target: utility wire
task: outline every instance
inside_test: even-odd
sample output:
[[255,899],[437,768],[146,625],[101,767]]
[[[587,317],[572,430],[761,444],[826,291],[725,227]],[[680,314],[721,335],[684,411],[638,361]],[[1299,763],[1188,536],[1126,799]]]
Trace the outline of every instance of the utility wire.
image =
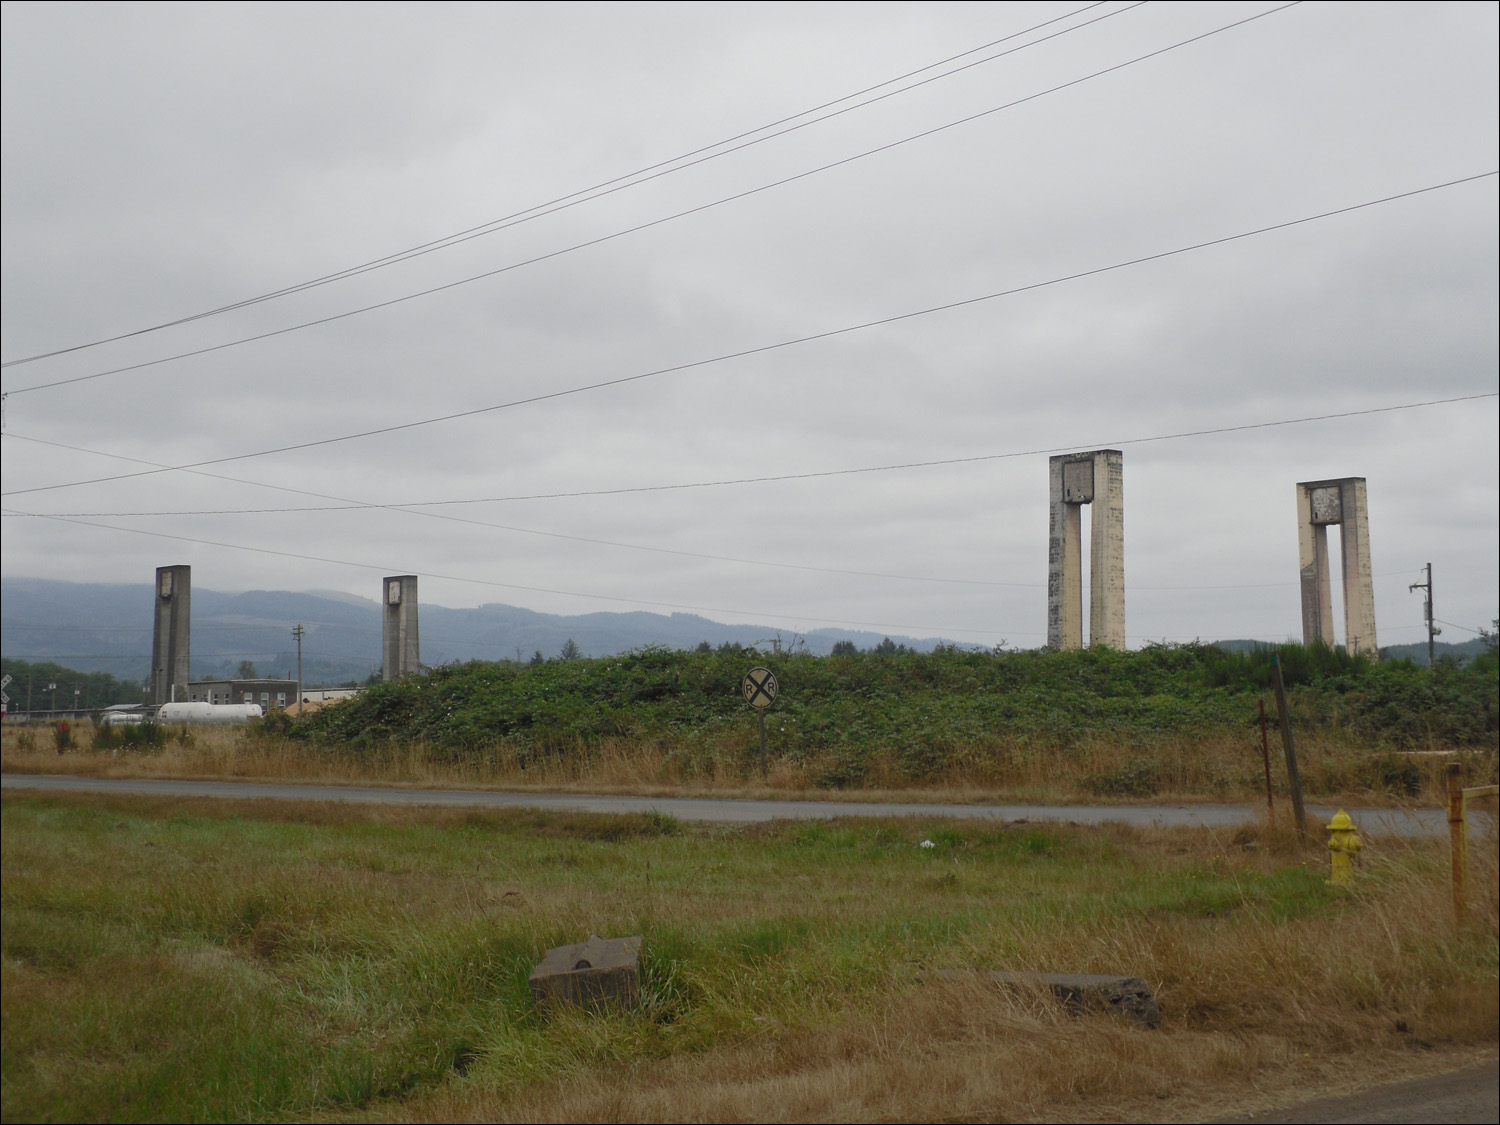
[[[732,557],[551,532],[420,510],[413,506],[367,502],[311,491],[193,470],[185,470],[213,479],[334,501],[333,504],[239,510],[227,509],[184,512],[131,512],[113,511],[50,513],[69,518],[129,518],[134,517],[317,513],[336,511],[382,510],[528,535],[712,561],[873,578],[998,587],[1034,587],[1042,584],[891,574]],[[168,469],[173,467],[133,457],[100,451],[8,432],[4,436],[44,445]],[[7,513],[4,518],[18,518],[20,514]]]
[[164,330],[234,311],[332,283],[444,249],[634,187],[910,91],[1143,6],[1144,0],[1025,44],[800,123],[793,122],[1033,32],[1101,6],[1106,0],[1099,1],[839,98],[640,169],[468,229],[335,272],[215,308],[121,334],[0,363],[0,368],[22,365]]
[[[207,509],[187,511],[38,513],[13,511],[0,513],[7,518],[63,519],[276,514],[357,510],[388,510],[413,515],[429,515],[472,525],[552,538],[722,562],[876,578],[1018,588],[1039,588],[1041,583],[1013,583],[859,571],[714,555],[529,529],[420,511],[426,507],[504,502],[514,500],[569,498],[773,482],[975,463],[1073,451],[1082,448],[1098,448],[1133,445],[1394,412],[1498,396],[1498,391],[1465,396],[1296,418],[1109,441],[918,462],[763,477],[554,494],[383,504],[349,501],[301,489],[188,470],[196,474],[236,483],[341,501],[333,505],[246,509]],[[1132,589],[1179,591],[1286,587],[1296,582],[1199,585],[1132,585]],[[27,441],[136,462],[141,459],[96,451],[16,434],[8,434]],[[1396,571],[1374,576],[1388,577]]]
[[[525,585],[359,562],[147,530],[8,509],[0,514],[30,516],[74,525],[220,548],[386,573],[415,573],[424,578],[534,593],[552,594],[620,604],[637,605],[686,611],[755,617],[792,622],[810,621],[829,625],[945,634],[952,633],[991,635],[998,631],[967,628],[852,621],[801,615],[792,615],[664,602]],[[1026,632],[1009,631],[1021,635],[1040,635]]]
[[1298,5],[1302,0],[1293,1],[1050,88],[874,148],[789,176],[657,219],[541,255],[444,284],[309,321],[155,359],[96,372],[13,389],[6,394],[18,394],[70,385],[211,353],[337,321],[450,290],[693,215],[837,168],[1070,88]]
[[1441,619],[1433,619],[1443,625],[1470,633],[1476,636],[1480,635],[1480,631],[1470,627],[1454,623]]
[[122,480],[182,469],[195,469],[274,455],[408,430],[580,394],[775,351],[1041,289],[1214,247],[1495,176],[1498,171],[1488,171],[1234,234],[1017,287],[685,363],[476,408],[352,433],[195,462],[184,465],[3,492],[1,497]]
[[[596,497],[793,481],[949,466],[1198,437],[1395,412],[1500,396],[1500,392],[1482,392],[1473,394],[1378,407],[1147,436],[921,461],[912,461],[862,467],[664,484],[442,500],[418,500],[387,504],[349,502],[330,507],[243,509],[214,509],[180,512],[148,512],[54,513],[67,516],[182,515],[253,514],[283,512],[341,510],[351,508],[384,508],[407,511],[430,507]],[[202,472],[191,467],[162,467],[164,471],[184,471],[217,479],[303,495],[337,499],[300,489]],[[145,464],[155,464],[133,457],[95,451],[10,432],[2,436]],[[48,489],[39,488],[2,494],[6,496]]]
[[[117,651],[100,653],[48,653],[45,660],[27,661],[34,664],[64,659],[136,659],[141,654],[130,651]],[[194,661],[214,657],[275,657],[288,654],[294,650],[290,648],[273,651],[248,651],[200,653],[195,651],[191,654]],[[283,679],[279,676],[257,676],[256,679]],[[79,672],[84,676],[101,674],[101,673]],[[251,626],[258,628],[263,626]]]

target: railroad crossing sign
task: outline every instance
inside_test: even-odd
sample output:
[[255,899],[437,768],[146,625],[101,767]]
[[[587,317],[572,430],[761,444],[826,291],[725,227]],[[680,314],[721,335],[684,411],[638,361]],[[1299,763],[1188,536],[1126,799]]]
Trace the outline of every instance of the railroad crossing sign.
[[7,674],[0,681],[0,714],[8,714],[9,695],[4,693],[3,689],[8,686],[12,681],[12,677]]
[[746,702],[761,712],[773,704],[777,696],[779,687],[775,675],[766,667],[755,667],[748,672],[742,682],[742,692]]

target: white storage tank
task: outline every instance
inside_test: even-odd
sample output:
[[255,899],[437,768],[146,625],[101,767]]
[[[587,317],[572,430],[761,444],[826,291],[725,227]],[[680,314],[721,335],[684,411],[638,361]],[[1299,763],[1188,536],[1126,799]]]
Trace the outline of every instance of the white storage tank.
[[103,726],[126,725],[139,725],[148,721],[148,716],[144,711],[110,710],[103,715],[100,721]]
[[173,702],[162,705],[157,719],[162,725],[180,724],[244,724],[263,716],[263,709],[257,704],[213,704],[205,702]]

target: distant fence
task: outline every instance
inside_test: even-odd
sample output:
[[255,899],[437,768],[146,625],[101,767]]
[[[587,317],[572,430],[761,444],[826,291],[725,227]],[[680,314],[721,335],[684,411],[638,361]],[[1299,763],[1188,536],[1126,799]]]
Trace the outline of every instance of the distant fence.
[[92,709],[81,708],[77,709],[42,710],[6,710],[3,720],[6,724],[28,725],[33,724],[48,724],[58,721],[78,721],[91,720],[96,712]]

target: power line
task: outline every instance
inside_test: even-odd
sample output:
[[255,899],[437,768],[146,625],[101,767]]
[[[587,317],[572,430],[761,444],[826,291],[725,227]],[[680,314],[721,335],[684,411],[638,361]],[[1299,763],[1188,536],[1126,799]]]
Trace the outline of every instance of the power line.
[[599,601],[681,610],[698,613],[726,614],[792,622],[812,622],[849,627],[946,634],[955,633],[986,635],[1003,632],[1019,635],[1041,635],[1033,632],[1009,630],[995,630],[872,622],[860,622],[803,615],[794,615],[663,602],[526,585],[365,563],[274,549],[119,526],[9,509],[0,514],[35,517],[74,525],[220,548],[355,568],[386,573],[415,573],[422,577],[473,585],[573,597]]
[[1495,176],[1497,171],[1487,171],[1319,213],[1017,287],[698,360],[505,402],[343,435],[195,462],[183,465],[4,492],[0,496],[11,496],[130,479],[170,471],[200,468],[280,454],[398,432],[567,397],[783,349],[1059,285],[1250,238]]
[[[40,513],[10,510],[0,514],[8,518],[32,518],[78,522],[89,517],[116,518],[191,515],[281,514],[352,510],[387,510],[539,536],[721,562],[885,579],[1018,588],[1041,588],[1042,583],[1016,583],[906,575],[852,570],[708,554],[543,531],[418,511],[419,507],[503,502],[509,500],[595,496],[804,479],[964,464],[1058,453],[1084,448],[1116,447],[1223,434],[1399,411],[1498,396],[1496,391],[1465,396],[1319,415],[1093,443],[880,466],[755,478],[543,495],[385,504],[345,502],[335,505],[249,509],[210,509],[182,512],[118,512]],[[1131,585],[1135,591],[1179,591],[1291,587],[1295,582],[1195,585]],[[209,474],[200,474],[244,484],[314,496],[324,494]],[[50,445],[61,444],[23,436],[24,440]],[[116,454],[97,454],[135,461]],[[65,447],[94,454],[75,446]]]
[[[29,663],[43,663],[47,661],[63,659],[110,659],[127,660],[138,659],[144,656],[149,658],[149,654],[136,651],[118,651],[99,653],[46,653],[44,659],[41,655],[37,659],[25,661]],[[192,657],[195,662],[201,659],[231,657],[276,657],[290,654],[291,648],[274,651],[252,651],[193,653]],[[278,679],[282,677],[270,676],[263,676],[255,678]],[[108,674],[83,672],[84,675]]]
[[116,632],[147,633],[154,632],[151,626],[132,627],[82,626],[55,626],[37,623],[21,622],[0,622],[0,627],[7,631],[16,630],[26,630],[56,632],[82,632],[97,633]]
[[[1497,397],[1497,392],[1484,392],[1440,399],[1291,418],[1138,437],[951,458],[902,462],[871,466],[691,482],[500,496],[454,500],[412,501],[390,506],[404,510],[425,507],[611,496],[805,480],[949,466],[1076,451],[1081,449],[1105,448],[1225,434],[1408,410]],[[124,474],[78,484],[97,483],[150,474]],[[6,496],[70,486],[56,485],[0,494]],[[191,465],[160,471],[192,471]],[[266,485],[295,493],[302,490]]]
[[[96,512],[50,513],[65,518],[100,517],[263,514],[378,509],[415,512],[418,508],[574,498],[583,498],[803,480],[948,466],[1071,452],[1084,449],[1143,444],[1404,411],[1500,396],[1500,392],[1482,392],[1439,399],[1154,435],[959,457],[807,472],[641,486],[444,500],[414,500],[388,504],[350,501],[300,489],[214,474],[199,473],[191,466],[161,466],[159,471],[184,471],[221,480],[340,501],[336,505],[245,509],[205,509],[180,511]],[[155,464],[135,457],[98,451],[8,432],[6,437],[140,463]],[[504,525],[485,524],[500,529],[543,535],[555,534]],[[49,489],[35,488],[0,494],[6,496]],[[145,474],[127,474],[100,480],[109,481]],[[583,540],[619,546],[633,546],[599,540]]]
[[205,319],[332,283],[453,246],[669,175],[935,82],[1143,6],[1144,0],[1025,44],[801,123],[779,128],[790,123],[1027,34],[1101,6],[1106,0],[1100,1],[814,107],[637,170],[471,228],[329,274],[201,312],[121,334],[0,363],[3,369],[72,353]]
[[[116,511],[51,513],[68,518],[124,518],[187,515],[295,514],[313,512],[383,510],[528,535],[713,561],[863,577],[998,587],[1029,588],[1045,584],[999,582],[984,580],[905,575],[834,568],[725,556],[551,532],[434,512],[419,511],[410,506],[357,501],[321,493],[216,474],[184,470],[213,479],[335,501],[326,505],[235,510],[226,509],[185,512],[126,512]],[[99,451],[19,434],[8,433],[4,436],[45,445],[169,469],[172,467],[133,457]],[[7,518],[21,518],[24,513],[7,513]]]
[[1296,6],[1301,0],[1293,1],[1053,87],[874,148],[766,184],[555,251],[427,289],[293,325],[155,359],[101,371],[13,389],[6,394],[18,394],[70,385],[211,353],[372,312],[439,293],[603,243],[699,213],[837,168],[1070,88]]
[[1480,630],[1450,622],[1442,619],[1435,619],[1441,624],[1453,628],[1470,633],[1476,636],[1480,636]]

